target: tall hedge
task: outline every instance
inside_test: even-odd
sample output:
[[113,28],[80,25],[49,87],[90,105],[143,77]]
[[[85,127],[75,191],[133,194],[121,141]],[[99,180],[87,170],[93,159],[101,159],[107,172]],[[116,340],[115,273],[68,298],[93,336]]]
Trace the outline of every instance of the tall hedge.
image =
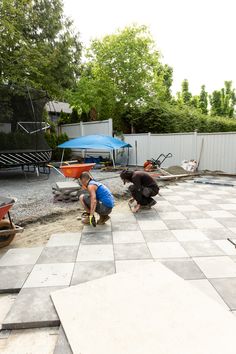
[[180,108],[179,106],[166,103],[157,103],[156,105],[142,110],[128,113],[136,132],[167,133],[171,133],[192,132],[196,130],[199,132],[221,132],[236,131],[236,118],[215,117],[201,114],[199,111],[189,108]]

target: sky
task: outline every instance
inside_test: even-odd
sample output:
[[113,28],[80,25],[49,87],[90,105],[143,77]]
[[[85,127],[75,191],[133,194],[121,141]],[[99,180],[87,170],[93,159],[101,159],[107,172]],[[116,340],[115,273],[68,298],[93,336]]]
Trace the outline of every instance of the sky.
[[91,38],[100,38],[107,34],[113,33],[118,29],[134,23],[148,25],[158,48],[162,55],[162,61],[173,67],[174,74],[173,93],[179,90],[183,79],[188,79],[191,92],[195,94],[199,93],[201,85],[205,84],[208,92],[221,88],[226,80],[232,80],[236,87],[236,0],[230,0],[106,0],[64,0],[64,6],[65,14],[73,19],[76,28],[80,33],[80,37],[84,44],[88,45]]

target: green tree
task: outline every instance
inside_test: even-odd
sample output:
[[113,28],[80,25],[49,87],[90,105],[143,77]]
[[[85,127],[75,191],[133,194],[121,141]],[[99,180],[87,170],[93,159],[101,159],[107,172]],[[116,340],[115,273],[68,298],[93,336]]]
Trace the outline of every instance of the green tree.
[[232,85],[232,81],[225,81],[224,86],[221,90],[217,90],[213,91],[212,95],[210,95],[211,111],[211,115],[214,116],[218,115],[219,116],[232,117],[230,118],[234,117],[235,112],[236,98],[235,89],[233,89]]
[[172,69],[166,65],[161,64],[160,59],[160,55],[148,30],[145,26],[132,26],[116,32],[115,34],[105,36],[102,40],[93,40],[87,51],[87,62],[83,65],[81,76],[78,82],[76,90],[69,93],[69,100],[71,104],[84,112],[88,113],[94,108],[97,112],[98,119],[103,119],[111,117],[114,119],[115,127],[119,130],[122,115],[148,103],[151,99],[156,98],[160,100],[170,100],[171,96],[170,89],[172,81]]
[[189,84],[187,79],[184,79],[181,85],[181,91],[177,93],[177,103],[181,105],[191,105],[192,94],[191,93],[189,90]]
[[205,89],[205,85],[202,85],[201,87],[201,91],[199,97],[199,101],[198,106],[200,110],[203,114],[207,114],[208,112],[208,94]]
[[63,15],[63,5],[61,0],[0,0],[0,83],[17,83],[47,90],[49,94],[57,98],[62,98],[64,90],[74,86],[78,73],[78,65],[80,61],[81,53],[81,44],[78,38],[78,34],[74,33],[72,22]]

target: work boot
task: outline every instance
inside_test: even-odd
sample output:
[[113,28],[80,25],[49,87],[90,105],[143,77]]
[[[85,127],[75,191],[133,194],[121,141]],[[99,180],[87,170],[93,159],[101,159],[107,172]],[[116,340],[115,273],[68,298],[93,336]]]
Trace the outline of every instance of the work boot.
[[149,206],[150,208],[155,205],[156,205],[157,202],[153,199],[152,200],[149,204]]
[[107,215],[100,215],[100,217],[98,221],[97,220],[97,225],[103,225],[111,218]]

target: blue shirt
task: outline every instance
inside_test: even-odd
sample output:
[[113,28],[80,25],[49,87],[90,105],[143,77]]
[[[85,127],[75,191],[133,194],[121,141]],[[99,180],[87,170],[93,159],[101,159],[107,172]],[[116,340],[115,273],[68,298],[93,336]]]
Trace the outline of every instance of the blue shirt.
[[114,206],[114,198],[112,194],[108,188],[104,185],[94,180],[90,180],[89,184],[87,185],[93,185],[97,186],[96,195],[96,199],[109,208],[113,208]]

